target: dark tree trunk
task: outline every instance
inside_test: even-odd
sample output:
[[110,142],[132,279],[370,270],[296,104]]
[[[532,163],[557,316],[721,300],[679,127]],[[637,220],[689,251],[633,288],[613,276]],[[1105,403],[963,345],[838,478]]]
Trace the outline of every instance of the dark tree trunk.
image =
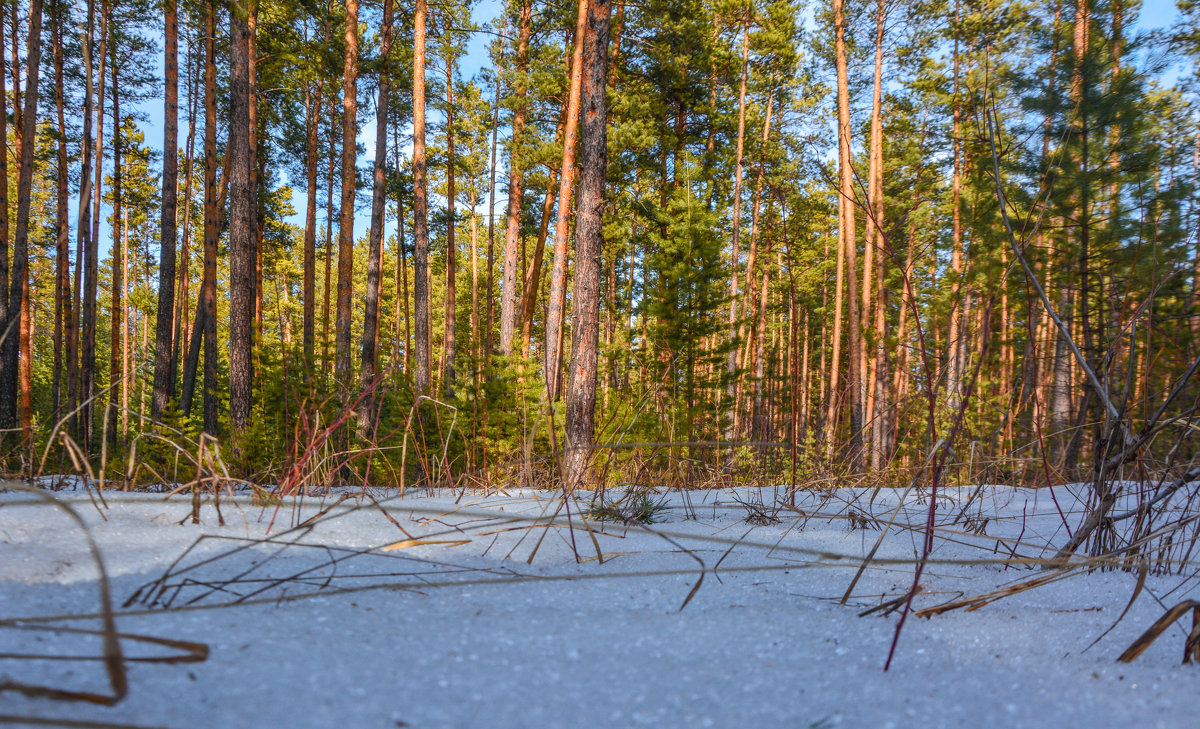
[[[32,189],[34,146],[35,142],[42,25],[42,0],[32,0],[30,7],[30,28],[26,57],[27,73],[26,77],[25,104],[21,121],[20,161],[17,191]],[[10,327],[19,315],[26,291],[30,205],[30,196],[18,194],[17,217],[13,242],[7,311],[10,315],[6,326]],[[14,331],[3,339],[3,365],[0,398],[0,427],[11,428],[17,424],[19,338]]]
[[55,227],[56,233],[55,318],[61,325],[54,328],[54,365],[52,389],[52,418],[55,424],[62,415],[63,377],[65,373],[68,405],[72,400],[75,387],[74,374],[75,349],[74,312],[72,307],[70,277],[70,225],[68,217],[69,175],[64,96],[64,66],[62,26],[68,10],[62,0],[56,0],[52,20],[56,109],[59,137],[57,146],[56,203]]
[[[396,353],[406,376],[409,371],[409,364],[411,353],[411,318],[410,314],[407,254],[407,247],[405,243],[403,197],[401,193],[397,195],[397,234],[396,238],[397,274],[396,332],[399,339],[401,317],[404,323],[404,333],[402,343],[403,355]],[[393,132],[396,143],[396,148],[399,149],[399,131],[394,127]],[[400,169],[396,169],[399,178]]]
[[583,56],[580,184],[576,217],[576,247],[572,320],[572,347],[566,399],[566,442],[564,465],[567,488],[574,488],[583,482],[592,451],[598,367],[599,310],[603,237],[603,217],[607,163],[607,109],[605,94],[607,82],[610,11],[610,0],[591,0],[589,4]]
[[533,254],[526,271],[521,295],[519,312],[521,323],[521,355],[523,359],[528,357],[533,322],[542,276],[542,266],[548,229],[556,198],[558,170],[553,170],[544,197],[541,220]]
[[172,366],[177,228],[178,124],[178,29],[176,0],[164,0],[165,34],[164,133],[162,184],[162,207],[160,223],[160,252],[154,366],[154,390],[151,405],[151,418],[158,420],[174,392],[175,373]]
[[[379,306],[382,246],[386,199],[386,177],[388,96],[390,91],[390,75],[386,69],[381,69],[379,74],[376,116],[376,131],[372,189],[372,203],[362,346],[362,366],[361,379],[364,389],[375,378],[378,365],[377,339],[379,327]],[[381,57],[386,64],[392,46],[393,0],[384,0]],[[372,409],[367,402],[362,408],[359,415],[359,437],[367,437]]]
[[[253,239],[252,255],[253,263],[253,309],[251,374],[259,368],[260,347],[262,338],[263,306],[263,223],[264,217],[261,187],[264,183],[266,158],[259,150],[257,48],[257,17],[259,4],[258,0],[249,0],[248,32],[249,100],[248,106],[251,207]],[[253,385],[251,385],[251,398],[253,395]]]
[[215,53],[215,7],[213,1],[205,3],[205,47],[204,102],[205,106],[204,165],[204,269],[192,334],[183,376],[182,400],[184,412],[190,414],[201,345],[205,351],[204,374],[204,431],[216,437],[218,431],[218,418],[216,385],[217,365],[215,315],[217,241],[219,233],[218,193],[216,179],[216,76]]
[[107,439],[111,448],[118,443],[118,404],[127,385],[123,378],[121,337],[125,315],[123,298],[124,286],[124,247],[122,217],[123,206],[123,149],[119,78],[117,63],[117,44],[113,42],[109,45],[112,84],[113,192],[112,242],[111,253],[111,292],[109,386],[107,401],[106,420]]
[[255,252],[255,216],[252,184],[253,166],[250,126],[251,122],[251,33],[249,25],[249,0],[237,0],[230,10],[230,121],[226,153],[229,159],[229,237],[230,259],[229,297],[230,303],[229,380],[230,423],[235,433],[242,430],[249,424],[252,403]]
[[517,283],[519,276],[517,249],[520,238],[520,221],[524,194],[523,177],[524,171],[521,162],[521,146],[523,142],[527,108],[526,103],[528,83],[526,77],[528,66],[529,42],[531,30],[531,0],[522,0],[520,14],[514,83],[516,98],[512,123],[507,216],[501,294],[500,330],[499,350],[502,355],[511,355],[516,326],[520,313],[517,307]]
[[[9,184],[8,153],[0,154],[0,336],[8,337],[9,331],[8,319],[9,233]],[[3,92],[3,109],[0,109],[0,140],[8,140],[7,117],[7,79],[5,75],[5,52],[4,33],[6,26],[3,9],[0,7],[0,92]],[[0,347],[0,387],[6,381],[6,361],[2,344]],[[18,41],[15,37],[11,40],[15,48]]]
[[[185,161],[184,202],[184,226],[179,253],[177,271],[177,294],[175,298],[175,307],[170,371],[173,379],[180,366],[180,351],[184,341],[188,336],[187,311],[189,304],[190,260],[190,243],[192,236],[192,220],[191,222],[196,118],[196,87],[192,54],[193,39],[189,38],[187,54],[188,104],[188,135]],[[174,389],[174,381],[170,387]]]
[[340,385],[349,388],[352,368],[351,349],[351,301],[353,286],[354,211],[356,171],[358,27],[358,0],[347,0],[346,5],[344,74],[343,79],[343,116],[341,201],[339,225],[339,242],[336,323],[336,359],[335,374]]
[[316,94],[312,93],[311,83],[306,88],[305,100],[306,144],[306,210],[303,249],[303,351],[306,380],[310,381],[315,368],[315,252],[317,201],[317,169],[319,158],[318,138],[323,96],[323,78],[316,84]]
[[329,350],[329,334],[332,286],[331,281],[332,251],[332,226],[335,213],[334,202],[334,191],[337,157],[335,153],[337,125],[336,103],[330,103],[329,145],[328,164],[326,180],[326,227],[324,239],[324,277],[322,323],[322,360],[321,371],[323,380],[327,377],[330,365]]
[[[500,101],[501,97],[504,54],[502,45],[495,68],[491,147],[489,165],[488,210],[488,244],[486,294],[486,319],[483,346],[484,358],[490,357],[493,349],[494,315],[494,292],[495,244],[494,228],[495,218],[495,189]],[[506,13],[500,35],[506,36],[508,27],[508,19]]]
[[445,62],[446,74],[447,180],[447,213],[446,268],[443,355],[443,384],[447,399],[454,396],[456,345],[456,245],[455,239],[456,217],[455,166],[454,135],[453,82],[454,59],[450,41],[447,37]]
[[94,142],[90,147],[90,157],[95,170],[88,180],[91,184],[91,197],[86,201],[81,201],[81,223],[87,217],[86,243],[84,273],[83,312],[80,375],[80,397],[86,402],[80,414],[79,442],[87,452],[92,448],[95,438],[95,406],[91,399],[97,395],[95,379],[96,365],[96,337],[98,306],[98,255],[103,173],[103,140],[106,85],[105,74],[108,29],[106,3],[101,6],[98,50],[91,41],[95,20],[95,10],[93,2],[89,7],[89,38],[87,47],[96,52],[89,54],[91,62],[87,63],[88,96],[90,101],[92,81],[92,64],[98,62],[99,67],[95,77],[98,84],[94,103],[88,116],[89,120],[94,116],[96,124]]

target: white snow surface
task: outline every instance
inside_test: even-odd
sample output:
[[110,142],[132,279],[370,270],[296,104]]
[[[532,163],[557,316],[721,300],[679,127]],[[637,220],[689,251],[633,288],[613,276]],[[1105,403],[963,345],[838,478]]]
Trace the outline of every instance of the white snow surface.
[[[107,509],[81,490],[54,492],[60,506],[22,492],[0,492],[0,655],[0,681],[73,691],[110,692],[101,661],[45,659],[98,655],[97,636],[19,626],[100,628],[100,580],[86,541],[93,538],[108,573],[120,633],[207,644],[207,660],[187,663],[133,661],[180,651],[123,637],[129,695],[112,707],[0,691],[0,723],[156,727],[530,728],[559,727],[1200,727],[1200,667],[1180,664],[1189,622],[1181,621],[1130,665],[1115,658],[1172,604],[1200,597],[1193,573],[1152,576],[1120,622],[1138,580],[1134,573],[1084,570],[977,608],[906,619],[889,672],[883,670],[901,611],[860,613],[903,596],[910,587],[930,508],[928,495],[912,491],[798,491],[793,506],[783,488],[658,493],[659,521],[647,527],[583,520],[592,496],[516,490],[490,494],[386,490],[344,491],[262,507],[245,495],[221,500],[222,525],[209,495],[194,525],[189,495],[106,493]],[[1034,490],[985,486],[944,489],[936,501],[937,538],[912,608],[922,609],[1047,575],[1022,559],[1050,556],[1082,518],[1083,504],[1070,487]],[[875,551],[845,604],[839,604],[865,557]],[[748,524],[750,513],[774,514],[778,523]],[[86,534],[62,507],[70,507],[86,524]]]

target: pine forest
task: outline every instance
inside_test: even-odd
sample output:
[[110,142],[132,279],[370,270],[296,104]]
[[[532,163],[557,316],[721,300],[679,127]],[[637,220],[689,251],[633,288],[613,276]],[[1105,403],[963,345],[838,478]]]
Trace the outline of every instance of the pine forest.
[[1178,0],[1167,28],[1141,0],[582,0],[578,2],[429,0],[5,0],[0,27],[6,154],[0,156],[0,414],[4,468],[13,475],[74,474],[124,487],[221,478],[279,493],[337,485],[595,488],[631,483],[686,488],[748,483],[905,485],[933,481],[1040,486],[1093,481],[1096,525],[1076,532],[1068,552],[1104,524],[1116,474],[1187,483],[1198,474],[1200,407],[1200,2]]

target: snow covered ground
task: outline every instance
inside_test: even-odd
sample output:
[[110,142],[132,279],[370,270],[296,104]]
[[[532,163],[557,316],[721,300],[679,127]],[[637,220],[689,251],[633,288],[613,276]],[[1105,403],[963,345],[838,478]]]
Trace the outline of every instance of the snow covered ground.
[[[223,527],[206,497],[199,526],[189,523],[190,497],[106,493],[108,508],[97,508],[81,490],[53,494],[85,522],[107,569],[120,633],[186,642],[164,645],[126,636],[121,642],[129,694],[113,707],[0,691],[0,723],[91,726],[416,728],[465,727],[1195,727],[1200,724],[1200,667],[1179,665],[1188,623],[1171,629],[1131,665],[1114,660],[1168,606],[1200,595],[1196,579],[1152,575],[1126,616],[1098,644],[1088,646],[1117,620],[1135,590],[1136,574],[1081,571],[981,607],[907,619],[890,672],[882,671],[900,614],[888,609],[910,586],[929,504],[919,493],[840,491],[798,492],[794,506],[777,506],[783,492],[738,490],[654,495],[661,521],[648,527],[585,521],[587,495],[566,504],[553,493],[518,491],[492,495],[371,492],[378,504],[354,491],[263,508],[247,497],[222,500]],[[41,627],[100,629],[101,587],[85,534],[64,508],[11,490],[0,497],[0,682],[112,695],[104,666],[100,636]],[[1022,559],[1049,556],[1081,518],[1079,503],[1066,488],[1039,490],[988,487],[947,490],[937,500],[938,537],[913,608],[920,610],[1046,575]],[[207,645],[207,658],[185,663],[137,660],[186,655]],[[867,555],[875,551],[845,604],[839,604]]]

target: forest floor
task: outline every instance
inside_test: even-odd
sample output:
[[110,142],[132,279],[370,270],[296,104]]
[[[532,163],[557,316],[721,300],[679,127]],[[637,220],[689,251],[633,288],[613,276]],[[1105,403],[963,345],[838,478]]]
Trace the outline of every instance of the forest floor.
[[[1189,624],[1182,620],[1130,665],[1115,660],[1169,605],[1200,595],[1195,577],[1151,574],[1139,592],[1137,574],[1077,568],[1048,572],[1027,560],[1048,557],[1081,517],[1081,504],[1069,487],[1035,490],[990,486],[945,489],[937,499],[935,544],[911,608],[918,611],[1050,576],[1046,583],[973,609],[955,609],[906,620],[889,672],[883,670],[921,548],[930,500],[916,491],[800,490],[793,506],[782,489],[651,493],[641,504],[658,520],[648,526],[600,521],[583,493],[569,503],[549,492],[449,493],[341,492],[264,507],[246,495],[221,500],[224,527],[208,495],[194,526],[188,495],[108,493],[105,509],[80,490],[53,493],[86,524],[86,533],[63,508],[25,492],[0,492],[0,687],[0,724],[39,726],[432,728],[577,727],[1195,727],[1200,710],[1200,667],[1179,664]],[[90,534],[106,567],[122,660],[104,661],[102,584],[85,535]],[[26,694],[41,689],[113,696],[112,677],[129,691],[115,706]],[[842,600],[868,554],[872,556],[843,605]]]

